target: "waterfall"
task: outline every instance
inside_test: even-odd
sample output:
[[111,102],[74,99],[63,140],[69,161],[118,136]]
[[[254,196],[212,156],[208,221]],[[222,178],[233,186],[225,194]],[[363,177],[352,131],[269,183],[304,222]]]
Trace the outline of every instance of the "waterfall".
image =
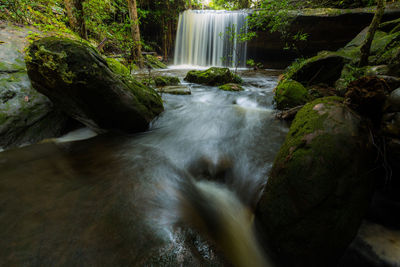
[[246,65],[246,54],[247,44],[244,42],[239,42],[235,38],[231,39],[227,33],[227,28],[233,29],[237,33],[247,33],[246,22],[246,18],[248,14],[242,11],[226,11],[204,10],[187,10],[180,14],[179,19],[176,40],[174,59],[174,65],[219,66],[235,67],[237,65],[241,67]]

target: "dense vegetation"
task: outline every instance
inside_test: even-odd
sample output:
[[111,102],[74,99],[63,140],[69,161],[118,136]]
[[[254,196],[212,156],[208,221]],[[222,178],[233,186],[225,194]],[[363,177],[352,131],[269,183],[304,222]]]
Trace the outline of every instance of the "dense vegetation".
[[[29,24],[37,27],[43,32],[52,32],[80,36],[97,45],[101,43],[101,47],[106,54],[121,54],[128,59],[134,47],[139,46],[145,51],[154,51],[168,59],[174,44],[174,34],[180,12],[188,8],[196,9],[203,8],[226,9],[258,8],[262,10],[250,20],[253,27],[271,28],[270,30],[283,32],[288,22],[287,15],[288,10],[309,7],[332,7],[343,8],[373,5],[376,1],[370,0],[359,0],[355,1],[345,0],[339,1],[327,0],[321,1],[311,0],[307,1],[289,0],[278,1],[274,0],[215,0],[211,1],[189,0],[180,0],[158,1],[140,0],[134,1],[138,20],[132,19],[129,4],[132,0],[40,0],[3,0],[0,5],[0,19],[7,20],[22,24]],[[133,26],[139,24],[140,32],[140,41],[133,41],[132,34]],[[298,41],[307,37],[300,34],[295,37]]]

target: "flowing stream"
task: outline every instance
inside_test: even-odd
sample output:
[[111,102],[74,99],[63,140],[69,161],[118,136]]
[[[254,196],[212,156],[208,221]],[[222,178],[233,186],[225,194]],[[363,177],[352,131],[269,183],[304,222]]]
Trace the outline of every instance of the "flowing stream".
[[[0,265],[70,265],[124,265],[167,264],[189,266],[200,264],[222,264],[218,254],[204,239],[184,228],[176,228],[180,224],[178,207],[184,199],[179,194],[182,182],[190,176],[200,180],[214,180],[234,194],[246,207],[253,208],[258,199],[276,154],[287,132],[287,125],[274,119],[272,101],[278,73],[270,71],[250,71],[242,70],[239,74],[244,78],[243,92],[226,92],[214,87],[184,83],[190,87],[192,94],[187,96],[162,94],[166,111],[153,122],[150,131],[130,136],[120,135],[102,135],[81,141],[62,143],[45,143],[0,153],[0,224],[0,234],[3,240],[0,244]],[[177,75],[182,79],[188,70],[170,69],[162,72],[163,75]],[[86,131],[78,131],[79,140]],[[69,135],[58,141],[71,140]],[[93,133],[87,132],[89,138]]]
[[240,41],[239,35],[247,33],[246,23],[247,13],[242,11],[229,11],[201,10],[187,10],[180,14],[179,18],[175,49],[174,62],[175,65],[217,66],[240,67],[246,65],[247,43]]

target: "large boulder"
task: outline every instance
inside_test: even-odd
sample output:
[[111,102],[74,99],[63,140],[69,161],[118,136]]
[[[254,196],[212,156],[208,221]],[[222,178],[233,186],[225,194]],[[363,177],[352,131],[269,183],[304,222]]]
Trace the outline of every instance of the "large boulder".
[[203,71],[197,71],[195,70],[189,71],[184,79],[189,82],[202,84],[214,86],[218,86],[230,83],[241,83],[242,81],[240,77],[230,71],[229,68],[224,68],[212,67]]
[[301,83],[291,80],[285,80],[280,82],[275,90],[275,94],[274,98],[278,109],[282,110],[283,109],[289,109],[304,104],[308,101],[309,97],[307,90]]
[[49,138],[57,137],[65,133],[74,126],[74,122],[68,116],[58,109],[54,107],[49,99],[32,88],[25,66],[23,50],[28,43],[26,39],[32,29],[21,27],[17,27],[0,22],[0,40],[4,41],[0,43],[0,150],[38,142],[44,139]]
[[276,157],[264,192],[256,210],[256,217],[265,231],[266,239],[277,254],[279,259],[287,266],[334,266],[336,262],[355,235],[370,201],[372,178],[370,174],[373,167],[370,161],[370,152],[369,143],[362,130],[360,118],[342,103],[344,99],[337,97],[327,97],[318,99],[305,105],[299,112],[294,120],[284,143]]
[[130,77],[114,73],[109,67],[107,63],[98,53],[95,49],[82,42],[52,37],[47,37],[34,42],[29,48],[26,59],[28,74],[35,89],[50,98],[52,102],[74,118],[96,130],[117,130],[127,132],[134,132],[143,131],[147,129],[151,120],[163,111],[163,105],[160,96],[152,89],[143,85]]
[[291,79],[299,82],[306,86],[323,83],[332,87],[337,79],[338,80],[341,75],[342,70],[345,64],[350,62],[351,58],[341,53],[335,52],[323,51],[316,56],[308,59],[300,63],[292,65],[289,70],[285,75],[285,79]]

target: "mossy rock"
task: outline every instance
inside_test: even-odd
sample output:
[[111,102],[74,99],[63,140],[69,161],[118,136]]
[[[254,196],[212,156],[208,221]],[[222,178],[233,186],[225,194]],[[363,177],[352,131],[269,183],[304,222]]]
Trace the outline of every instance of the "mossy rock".
[[229,84],[225,84],[221,86],[219,86],[219,89],[226,91],[242,91],[244,90],[242,86],[240,84],[232,83],[227,83]]
[[145,55],[145,64],[146,64],[150,67],[154,69],[167,69],[168,67],[154,56],[152,55]]
[[34,88],[48,97],[55,105],[74,118],[97,131],[114,130],[129,132],[145,131],[153,119],[164,110],[160,96],[152,89],[147,87],[130,77],[115,73],[109,66],[104,58],[93,48],[82,42],[52,37],[46,37],[32,43],[27,51],[26,62],[29,77]]
[[117,60],[113,58],[106,58],[107,63],[109,68],[115,73],[122,75],[130,75],[130,72],[128,68],[120,62]]
[[234,83],[241,84],[242,80],[238,75],[234,74],[227,68],[212,67],[208,69],[203,71],[197,71],[195,70],[189,71],[184,79],[189,82],[203,84],[213,86],[218,86],[223,85],[229,83]]
[[180,81],[178,77],[170,76],[157,76],[159,77],[155,77],[154,80],[155,85],[159,87],[168,86],[172,86],[179,85],[180,83]]
[[340,77],[343,66],[353,60],[347,55],[341,53],[335,52],[323,51],[316,56],[308,59],[289,68],[289,69],[284,75],[285,79],[289,79],[297,81],[301,83],[305,86],[308,86],[322,83],[331,86],[333,86],[336,80]]
[[274,99],[276,103],[277,108],[281,110],[285,109],[289,109],[304,104],[308,101],[309,97],[307,90],[302,84],[296,81],[292,80],[282,80],[278,85],[275,91]]
[[266,187],[256,210],[256,216],[265,232],[268,242],[285,266],[334,266],[344,251],[355,236],[369,204],[372,188],[372,179],[371,174],[373,158],[368,140],[368,135],[361,126],[362,122],[356,114],[342,103],[343,99],[339,97],[328,97],[318,99],[305,105],[297,114],[284,143],[276,157]]

